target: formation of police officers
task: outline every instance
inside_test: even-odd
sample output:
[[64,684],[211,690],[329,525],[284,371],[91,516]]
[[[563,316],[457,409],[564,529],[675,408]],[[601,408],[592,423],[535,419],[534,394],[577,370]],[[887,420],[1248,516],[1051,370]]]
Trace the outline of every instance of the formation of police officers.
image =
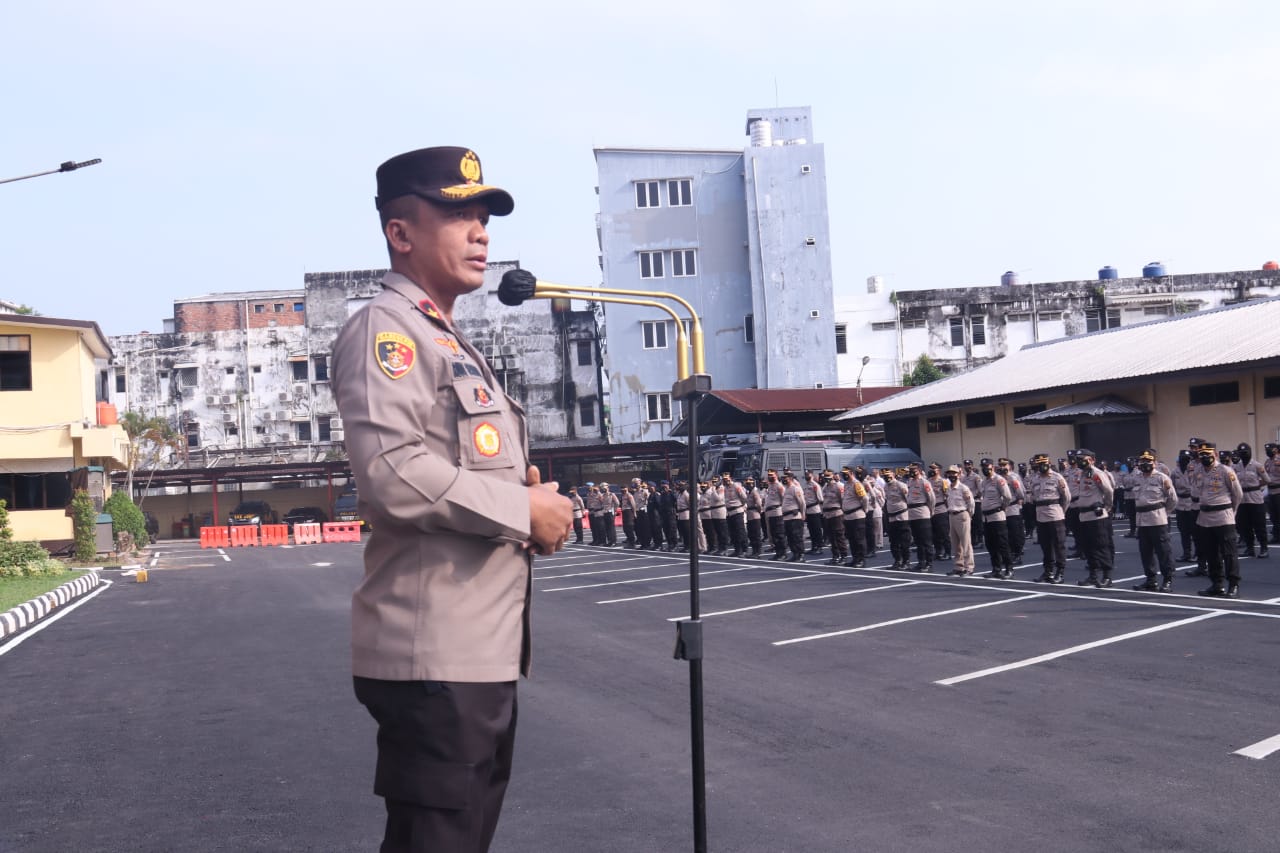
[[[1171,469],[1150,448],[1125,463],[1100,461],[1090,449],[1071,450],[1055,464],[1043,452],[1016,466],[1008,458],[971,460],[943,469],[939,463],[895,469],[846,468],[794,475],[790,469],[768,471],[762,483],[749,476],[740,483],[729,474],[697,484],[696,512],[691,514],[687,481],[644,482],[636,478],[616,492],[605,482],[571,490],[576,542],[584,543],[584,525],[589,526],[593,546],[618,547],[616,519],[620,512],[625,548],[686,552],[694,540],[699,552],[714,556],[759,557],[769,545],[774,560],[798,561],[830,551],[829,564],[860,568],[888,542],[894,570],[932,573],[934,559],[953,561],[952,577],[974,574],[974,549],[985,545],[992,567],[986,578],[1009,579],[1029,539],[1040,544],[1043,570],[1036,582],[1062,584],[1068,557],[1084,559],[1088,574],[1077,584],[1110,587],[1115,560],[1114,523],[1118,515],[1128,520],[1127,537],[1137,538],[1145,580],[1133,589],[1170,592],[1173,588],[1172,530],[1175,523],[1182,550],[1178,561],[1198,564],[1187,575],[1211,579],[1201,596],[1239,597],[1240,557],[1267,558],[1269,543],[1280,543],[1280,444],[1266,444],[1266,460],[1256,461],[1247,442],[1228,452],[1201,438],[1192,438]],[[1273,526],[1269,537],[1265,526],[1268,513]],[[1068,535],[1075,549],[1068,553]]]

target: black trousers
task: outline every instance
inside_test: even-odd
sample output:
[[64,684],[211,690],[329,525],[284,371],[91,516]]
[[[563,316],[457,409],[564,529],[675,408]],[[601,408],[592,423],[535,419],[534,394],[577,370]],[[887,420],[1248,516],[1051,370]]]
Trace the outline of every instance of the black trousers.
[[1043,574],[1048,577],[1061,577],[1065,571],[1066,553],[1066,526],[1064,521],[1037,521],[1037,538],[1043,553]]
[[844,523],[841,514],[836,516],[824,517],[826,537],[832,549],[832,560],[838,560],[847,558],[849,553],[849,547],[844,530]]
[[905,517],[905,513],[901,513],[897,520],[891,520],[888,524],[888,530],[889,548],[896,564],[905,565],[910,563],[910,557],[911,537],[909,524]]
[[1270,541],[1274,543],[1280,543],[1280,492],[1269,492],[1267,499],[1267,505],[1272,525]]
[[726,520],[728,532],[728,538],[735,550],[735,556],[745,552],[748,547],[748,539],[746,525],[745,512],[730,513]]
[[573,527],[575,535],[575,543],[583,543],[583,523],[581,517],[575,517],[573,520]]
[[927,518],[911,519],[908,522],[916,550],[918,564],[925,566],[931,566],[934,558],[933,539],[932,517]]
[[984,538],[993,569],[998,572],[1003,570],[1012,571],[1013,563],[1009,540],[1008,524],[1006,520],[997,520],[995,521],[984,521]]
[[354,677],[355,695],[378,723],[374,793],[385,800],[387,819],[381,853],[422,853],[445,850],[460,853],[483,853],[488,850],[497,824],[510,775],[517,718],[516,682],[484,683],[424,681],[388,681]]
[[1079,517],[1080,511],[1078,508],[1070,507],[1065,510],[1065,526],[1066,532],[1073,538],[1073,546],[1077,552],[1081,550],[1079,529]]
[[[971,544],[975,550],[983,544],[985,531],[983,524],[977,523],[971,523],[971,528],[970,532]],[[981,501],[975,501],[975,518],[982,518],[982,506]]]
[[1111,528],[1106,518],[1092,521],[1078,520],[1078,535],[1081,552],[1087,562],[1089,576],[1100,574],[1104,577],[1110,577],[1113,569],[1113,558]]
[[1241,579],[1237,549],[1238,536],[1234,524],[1215,527],[1199,527],[1200,538],[1199,542],[1207,559],[1208,569],[1212,581],[1215,587],[1223,586],[1224,578],[1233,585],[1238,585]]
[[1137,532],[1139,551],[1144,573],[1149,580],[1155,579],[1157,565],[1163,580],[1171,580],[1174,572],[1169,529],[1168,525],[1138,526]]
[[706,540],[707,553],[712,553],[718,550],[718,535],[714,520],[708,515],[706,516],[701,516],[699,520]]
[[762,548],[763,538],[763,526],[761,518],[752,518],[746,520],[746,529],[748,541],[753,554],[759,554]]
[[592,536],[592,540],[590,544],[601,546],[605,545],[607,541],[607,535],[605,531],[605,519],[603,515],[593,514],[590,517],[590,527]]
[[635,527],[637,540],[639,548],[648,548],[651,546],[652,538],[648,511],[637,510],[635,518]]
[[816,552],[824,546],[824,528],[823,517],[821,513],[806,513],[805,520],[809,536],[811,550]]
[[944,505],[936,508],[931,520],[933,548],[936,557],[941,560],[949,556],[950,548],[950,532],[949,515]]
[[1006,521],[1011,559],[1016,563],[1021,562],[1026,543],[1026,530],[1023,516],[1020,512],[1007,513]]
[[622,521],[625,540],[624,544],[629,547],[637,544],[636,531],[635,513],[630,511],[624,510],[622,514]]
[[851,558],[854,563],[861,563],[865,561],[867,552],[866,547],[866,518],[843,519],[846,539],[849,544],[851,552]]
[[1198,515],[1198,510],[1177,510],[1175,514],[1182,550],[1182,554],[1192,558],[1198,553],[1197,532],[1196,520]]
[[785,523],[781,516],[767,516],[766,518],[770,539],[776,556],[781,556],[785,555],[787,551],[785,529]]
[[1258,549],[1267,550],[1268,542],[1267,536],[1265,508],[1262,503],[1242,503],[1238,505],[1236,512],[1236,525],[1239,537],[1244,543],[1248,552],[1254,552],[1256,540]]
[[784,525],[787,543],[793,555],[799,556],[803,556],[804,552],[804,521],[798,518],[785,520]]
[[677,523],[677,518],[674,512],[662,514],[662,527],[668,548],[668,550],[674,550],[677,546],[679,538]]

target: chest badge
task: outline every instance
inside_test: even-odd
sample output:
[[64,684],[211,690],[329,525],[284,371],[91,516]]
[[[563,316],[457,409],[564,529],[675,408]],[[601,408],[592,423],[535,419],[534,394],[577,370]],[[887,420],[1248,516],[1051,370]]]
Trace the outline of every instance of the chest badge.
[[380,332],[375,337],[375,355],[380,369],[392,379],[400,379],[409,373],[416,361],[416,343],[406,336],[392,332]]
[[473,435],[474,446],[480,455],[487,458],[493,458],[501,452],[501,433],[492,423],[483,422],[475,428]]
[[488,391],[484,386],[476,386],[474,390],[474,397],[475,401],[479,406],[487,408],[493,406],[494,400]]

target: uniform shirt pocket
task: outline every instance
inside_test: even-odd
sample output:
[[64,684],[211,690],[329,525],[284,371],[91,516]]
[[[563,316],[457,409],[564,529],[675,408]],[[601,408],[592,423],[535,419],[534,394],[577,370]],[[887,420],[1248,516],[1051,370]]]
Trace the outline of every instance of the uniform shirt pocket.
[[503,396],[492,392],[483,381],[469,377],[454,379],[453,387],[462,410],[458,420],[460,455],[459,463],[465,468],[475,470],[510,468],[515,466],[515,459],[510,411]]

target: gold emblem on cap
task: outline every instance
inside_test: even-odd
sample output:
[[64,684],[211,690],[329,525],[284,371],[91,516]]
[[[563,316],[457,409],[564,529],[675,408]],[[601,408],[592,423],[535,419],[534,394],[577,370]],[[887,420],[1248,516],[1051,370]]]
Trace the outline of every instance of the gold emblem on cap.
[[478,182],[481,177],[481,167],[477,155],[472,151],[468,150],[463,156],[460,162],[459,169],[460,173],[464,179],[470,182]]

